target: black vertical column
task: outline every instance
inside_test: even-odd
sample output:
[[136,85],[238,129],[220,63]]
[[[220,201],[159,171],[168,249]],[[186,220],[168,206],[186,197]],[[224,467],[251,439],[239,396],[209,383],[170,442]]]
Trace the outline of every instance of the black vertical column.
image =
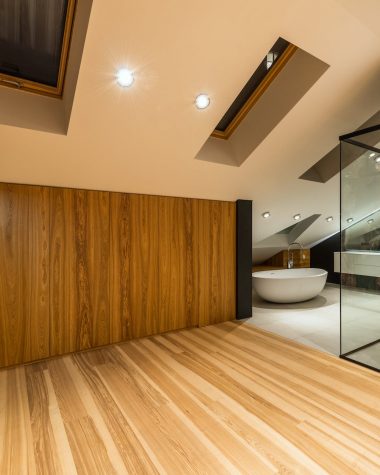
[[252,201],[248,200],[237,200],[236,205],[236,293],[236,318],[239,319],[247,318],[252,316]]

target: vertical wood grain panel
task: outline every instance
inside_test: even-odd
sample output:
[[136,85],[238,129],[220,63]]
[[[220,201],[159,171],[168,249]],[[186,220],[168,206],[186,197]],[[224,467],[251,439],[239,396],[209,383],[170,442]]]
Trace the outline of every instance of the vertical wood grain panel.
[[130,309],[132,317],[132,337],[137,338],[152,334],[157,333],[158,329],[158,241],[159,237],[158,220],[158,197],[145,195],[130,195],[131,205],[131,237],[130,284]]
[[95,302],[95,321],[94,319],[92,346],[102,345],[110,343],[110,246],[110,192],[91,192],[93,206],[90,206],[90,241],[92,253],[90,261],[90,271],[93,278],[92,293],[92,297]]
[[[195,242],[193,230],[197,228],[197,200],[179,198],[159,197],[159,204],[159,293],[158,332],[162,333],[170,330],[194,326],[198,324],[197,310],[195,306],[197,281],[196,283],[197,250],[194,246]],[[191,206],[193,201],[196,206]]]
[[199,210],[198,244],[199,256],[199,326],[235,319],[236,271],[236,246],[235,242],[236,212],[234,203],[203,200],[198,201]]
[[49,269],[50,291],[50,356],[76,351],[77,347],[77,330],[75,309],[73,305],[73,297],[75,293],[75,271],[74,260],[75,256],[74,235],[73,231],[74,225],[72,209],[73,205],[73,191],[68,189],[50,188],[50,265]]
[[131,245],[131,204],[130,195],[119,193],[111,193],[110,198],[110,230],[111,234],[110,249],[110,338],[111,342],[118,342],[132,338],[132,321],[130,296],[131,275],[130,277]]
[[0,362],[1,366],[10,365],[45,357],[49,356],[49,310],[48,306],[49,292],[48,272],[49,258],[49,197],[47,188],[19,185],[12,185],[0,184]]
[[109,248],[110,244],[109,225],[109,193],[80,190],[74,190],[74,204],[73,208],[74,214],[75,249],[76,301],[79,349],[85,349],[110,343],[109,328],[110,324],[109,315]]
[[49,260],[50,256],[49,245],[49,231],[50,209],[49,189],[47,187],[31,186],[28,189],[28,252],[26,292],[27,304],[27,317],[29,330],[24,359],[30,361],[43,358],[48,357],[50,353],[49,348],[50,328],[49,319]]
[[27,301],[26,297],[27,279],[28,231],[28,196],[27,189],[16,185],[0,184],[0,365],[5,366],[24,362],[24,351],[27,338],[28,325],[27,316]]
[[106,344],[110,342],[109,333],[109,193],[80,190],[51,189],[51,225],[50,314],[52,332],[51,345],[51,354],[60,354]]
[[192,326],[210,324],[235,318],[235,207],[233,203],[212,201],[19,185],[0,184],[0,367],[103,345],[110,343]]
[[111,323],[111,341],[120,341],[120,339],[135,338],[157,333],[158,329],[158,197],[146,195],[132,195],[112,193],[111,198]]
[[[293,268],[306,268],[310,267],[310,249],[297,249],[292,248],[292,249],[289,253],[293,260]],[[289,258],[287,250],[283,250],[278,253],[267,260],[263,264],[263,266],[267,266],[283,268],[288,268],[288,260]]]

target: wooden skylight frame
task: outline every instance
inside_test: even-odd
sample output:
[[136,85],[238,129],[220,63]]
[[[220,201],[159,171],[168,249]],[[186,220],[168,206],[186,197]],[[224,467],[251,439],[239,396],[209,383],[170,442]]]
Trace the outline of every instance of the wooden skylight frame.
[[297,46],[290,43],[280,57],[275,61],[273,65],[260,83],[252,93],[248,99],[240,109],[233,119],[224,131],[218,130],[216,129],[212,132],[211,137],[227,140],[233,133],[249,112],[268,88],[288,62],[297,50]]
[[67,0],[67,8],[62,43],[61,54],[59,66],[58,77],[56,86],[52,86],[19,77],[15,75],[11,75],[0,72],[0,85],[16,89],[30,92],[57,98],[62,98],[69,52],[77,0]]

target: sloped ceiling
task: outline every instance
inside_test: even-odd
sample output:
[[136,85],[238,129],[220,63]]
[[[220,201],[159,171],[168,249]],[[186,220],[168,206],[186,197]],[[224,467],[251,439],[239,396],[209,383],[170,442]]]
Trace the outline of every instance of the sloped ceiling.
[[[255,200],[254,241],[258,242],[294,223],[291,216],[300,212],[303,218],[315,214],[323,215],[302,235],[303,244],[308,244],[338,230],[339,197],[337,176],[325,183],[307,182],[298,178],[338,143],[338,135],[352,131],[380,109],[380,30],[372,21],[380,16],[380,1],[320,0],[314,2],[302,0],[234,0],[195,0],[188,2],[173,0],[94,0],[81,65],[68,133],[61,135],[3,125],[0,126],[0,180],[4,181],[228,200],[242,198]],[[254,151],[240,168],[196,160],[195,157],[231,103],[279,35],[330,65],[328,70]],[[136,80],[132,89],[122,90],[114,83],[115,69],[126,65],[135,70]],[[201,92],[209,92],[212,102],[208,109],[199,112],[193,105],[194,97]],[[272,217],[265,221],[259,216],[268,209]],[[324,217],[330,215],[336,218],[328,224]]]

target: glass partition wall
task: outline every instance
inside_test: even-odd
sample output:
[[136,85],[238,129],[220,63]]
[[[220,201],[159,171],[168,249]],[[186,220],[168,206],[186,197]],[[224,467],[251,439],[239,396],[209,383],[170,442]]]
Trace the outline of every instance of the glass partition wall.
[[380,125],[340,137],[341,163],[341,247],[340,260],[341,282],[341,344],[340,351],[341,357],[376,370],[380,371]]

